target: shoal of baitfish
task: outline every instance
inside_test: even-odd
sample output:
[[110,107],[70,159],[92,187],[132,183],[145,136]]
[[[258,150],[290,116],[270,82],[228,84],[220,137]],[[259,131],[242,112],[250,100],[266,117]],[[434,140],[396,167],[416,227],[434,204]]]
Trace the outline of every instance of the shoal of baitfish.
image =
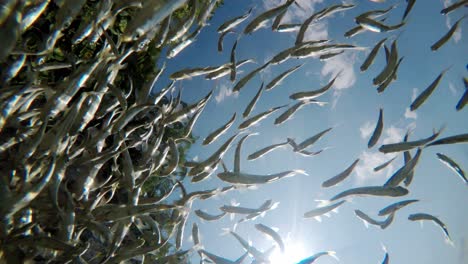
[[[323,106],[327,103],[316,100],[331,89],[339,74],[323,87],[290,95],[297,104],[276,106],[251,117],[252,111],[264,92],[275,88],[304,64],[299,64],[283,72],[261,87],[240,116],[234,114],[204,138],[203,145],[211,144],[232,128],[235,120],[242,118],[238,131],[204,161],[180,161],[181,148],[190,138],[192,129],[212,96],[213,90],[197,102],[187,105],[182,102],[180,93],[173,97],[177,81],[198,76],[211,80],[227,76],[233,84],[232,91],[239,93],[252,78],[270,66],[280,64],[292,58],[312,58],[326,60],[350,50],[366,50],[362,47],[347,43],[335,43],[331,40],[303,40],[309,26],[333,15],[354,8],[356,4],[333,4],[312,14],[300,24],[283,24],[282,19],[292,5],[300,6],[295,0],[287,0],[275,7],[254,16],[253,9],[228,19],[218,27],[218,52],[223,50],[224,35],[236,33],[239,39],[233,43],[229,57],[223,65],[188,68],[170,74],[171,82],[155,95],[152,90],[166,68],[150,71],[143,81],[132,78],[131,61],[151,49],[167,48],[166,58],[173,58],[194,42],[209,20],[220,0],[102,1],[67,0],[55,1],[6,0],[0,5],[1,47],[0,128],[1,194],[0,215],[0,260],[9,263],[22,263],[34,261],[50,261],[54,263],[118,263],[131,260],[143,263],[186,263],[195,251],[204,263],[241,263],[250,256],[253,263],[269,263],[270,254],[277,247],[284,251],[285,245],[276,229],[260,223],[254,227],[275,242],[271,248],[262,252],[235,232],[236,226],[275,209],[278,203],[268,199],[256,208],[241,207],[237,204],[221,206],[219,215],[197,210],[194,214],[204,221],[216,221],[228,214],[244,215],[229,232],[246,251],[237,260],[230,260],[204,249],[196,222],[192,227],[193,248],[181,250],[187,220],[194,200],[204,200],[237,189],[251,188],[307,172],[300,169],[282,171],[269,175],[241,171],[241,149],[244,142],[256,134],[248,130],[277,112],[284,111],[275,121],[275,126],[284,123],[303,107],[312,104]],[[403,142],[380,145],[379,152],[403,154],[405,163],[383,185],[356,187],[337,194],[320,206],[304,213],[304,217],[318,219],[341,206],[352,196],[372,196],[403,197],[409,193],[408,189],[425,148],[437,145],[468,143],[468,133],[442,136],[443,128],[424,138],[410,141],[407,134]],[[274,32],[298,31],[293,45],[279,52],[268,61],[240,78],[238,68],[249,62],[255,62],[255,58],[239,60],[235,53],[241,36],[261,30],[271,22]],[[388,25],[381,16],[398,12],[397,6],[385,6],[385,1],[372,1],[382,3],[382,9],[368,11],[355,17],[356,26],[343,34],[348,39],[367,30],[377,33],[403,31],[417,0],[402,1],[404,12],[400,22]],[[385,48],[387,64],[371,81],[382,94],[397,77],[398,69],[404,58],[398,54],[398,34],[392,37],[383,37],[373,48],[361,66],[361,72],[371,67],[377,54]],[[279,148],[287,148],[303,156],[317,156],[324,150],[312,151],[308,148],[332,131],[332,126],[298,143],[293,138],[285,138],[283,142],[265,147],[249,155],[248,160],[258,159]],[[357,208],[354,213],[366,224],[376,225],[383,229],[389,226],[400,209],[420,201],[413,198],[392,203],[378,213],[385,218],[376,220]],[[195,182],[202,181],[215,174],[229,186],[188,193],[177,172]],[[414,112],[427,101],[451,66],[447,67],[415,98],[409,107]],[[412,221],[432,221],[440,227],[447,242],[452,243],[448,227],[439,218],[424,212],[414,212],[407,217]],[[356,157],[352,163],[322,184],[324,188],[333,187],[349,177],[360,160]],[[437,153],[437,158],[450,169],[467,185],[468,181],[462,166],[447,154]],[[438,52],[452,37],[466,15],[457,19],[449,30],[429,47]],[[384,127],[384,109],[380,108],[376,127],[368,143],[368,149],[376,146]],[[152,195],[143,189],[144,184],[154,178],[171,186],[164,192]],[[312,263],[322,256],[336,257],[337,253],[331,250],[316,253],[297,263]],[[237,139],[232,172],[222,159]],[[468,0],[459,0],[441,10],[442,16],[468,5]],[[467,104],[468,82],[464,77],[465,93],[454,108],[460,112]],[[86,42],[96,43],[91,54],[85,52]],[[168,254],[167,246],[174,238],[176,250]],[[36,30],[51,25],[38,38]],[[174,15],[181,9],[189,10],[182,17]],[[394,158],[377,167],[377,171],[389,165]],[[382,263],[389,263],[389,255],[386,249]],[[175,190],[181,190],[182,198],[174,199]],[[171,133],[182,124],[180,133]],[[63,50],[65,43],[74,49]],[[411,156],[410,151],[415,149],[417,154]],[[222,172],[216,173],[221,163]]]

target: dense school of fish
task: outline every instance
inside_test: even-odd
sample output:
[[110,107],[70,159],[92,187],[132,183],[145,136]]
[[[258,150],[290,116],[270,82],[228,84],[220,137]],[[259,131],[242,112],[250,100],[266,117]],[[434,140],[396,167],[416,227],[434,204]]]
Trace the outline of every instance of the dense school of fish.
[[[167,48],[166,58],[173,58],[194,42],[220,0],[158,0],[98,1],[97,11],[88,23],[80,24],[73,36],[65,40],[67,29],[80,17],[87,0],[28,1],[4,0],[0,5],[0,62],[2,66],[0,73],[0,263],[117,263],[131,261],[146,263],[188,263],[193,252],[199,255],[201,263],[240,264],[250,258],[252,263],[269,263],[270,255],[277,246],[283,252],[286,245],[275,229],[260,223],[253,226],[261,233],[274,241],[272,247],[262,252],[235,232],[236,226],[274,210],[279,203],[269,200],[255,208],[242,207],[236,204],[222,206],[216,215],[197,209],[194,214],[204,221],[216,221],[230,213],[244,216],[228,232],[246,251],[236,260],[226,259],[205,249],[196,222],[192,227],[193,248],[181,250],[188,217],[192,213],[191,204],[196,199],[206,200],[233,190],[249,189],[307,172],[299,169],[282,171],[267,176],[241,170],[241,148],[245,141],[256,134],[248,130],[274,114],[283,111],[274,121],[275,126],[284,123],[303,107],[312,104],[323,106],[327,103],[316,100],[331,89],[341,72],[322,88],[290,94],[295,104],[272,107],[256,115],[250,115],[263,94],[275,88],[304,64],[299,64],[285,71],[260,88],[240,116],[235,112],[203,139],[203,145],[211,144],[233,128],[234,121],[243,118],[236,132],[204,160],[183,162],[180,149],[191,139],[192,128],[213,96],[213,90],[196,102],[188,105],[181,100],[181,92],[175,97],[175,82],[199,76],[212,80],[227,76],[233,84],[232,91],[240,93],[251,79],[271,65],[281,64],[291,58],[314,58],[326,60],[349,50],[362,50],[366,48],[346,43],[335,43],[331,40],[303,40],[309,26],[334,14],[355,8],[355,4],[334,4],[312,14],[302,24],[281,24],[282,19],[290,6],[300,4],[289,0],[254,17],[251,9],[222,23],[217,30],[219,34],[218,51],[223,51],[225,34],[232,33],[239,34],[224,65],[184,69],[170,74],[171,82],[158,93],[152,93],[152,89],[166,69],[164,65],[141,83],[131,78],[129,66],[138,54],[152,48]],[[443,136],[443,127],[426,138],[410,141],[408,132],[403,142],[383,144],[378,148],[381,153],[401,153],[405,162],[383,185],[356,187],[337,194],[320,206],[304,213],[304,218],[317,218],[339,209],[351,196],[372,196],[403,197],[409,193],[409,187],[424,149],[436,145],[468,143],[468,133]],[[253,34],[271,22],[273,31],[284,32],[298,31],[294,45],[277,53],[267,62],[241,77],[238,68],[255,59],[239,60],[235,54],[243,34]],[[371,67],[377,54],[385,48],[387,64],[372,81],[380,94],[397,78],[398,68],[404,57],[398,54],[398,36],[382,38],[372,49],[360,68],[363,72]],[[350,38],[364,31],[389,32],[404,29],[417,0],[406,0],[402,21],[389,25],[380,17],[398,11],[396,5],[366,12],[355,18],[356,26],[343,35]],[[283,142],[265,147],[249,155],[246,160],[258,159],[279,148],[288,148],[303,156],[318,156],[323,150],[311,151],[310,147],[334,128],[330,127],[300,142],[288,137]],[[58,45],[65,41],[76,45],[88,41],[101,43],[93,56],[82,60],[67,59],[59,62],[51,59]],[[389,226],[400,209],[420,200],[399,200],[382,209],[377,220],[357,208],[354,214],[367,225],[376,225],[383,229]],[[194,184],[215,175],[228,186],[188,193],[184,185],[174,174],[181,171]],[[42,41],[32,50],[25,44],[35,25],[44,22],[43,14],[52,7],[56,10],[49,32],[42,33]],[[415,98],[409,107],[413,111],[424,105],[450,67],[442,70],[432,83]],[[428,213],[416,212],[407,216],[410,221],[432,221],[441,228],[447,241],[452,244],[448,227],[438,218]],[[349,177],[360,160],[349,160],[349,166],[321,184],[325,188],[336,186]],[[438,153],[436,157],[468,185],[468,180],[461,165],[446,154]],[[143,189],[144,184],[154,178],[172,183],[166,191],[153,196]],[[136,15],[125,26],[118,38],[110,36],[111,29],[126,10],[132,10]],[[384,127],[384,109],[380,108],[376,127],[368,142],[368,148],[373,148],[378,142]],[[434,51],[440,50],[460,26],[463,16],[438,40],[429,48]],[[65,70],[66,75],[55,82],[39,82],[43,74]],[[299,264],[312,263],[321,256],[337,257],[335,251],[323,251],[304,259]],[[237,141],[232,169],[230,171],[222,158]],[[459,0],[440,11],[445,15],[468,5],[467,0]],[[454,108],[460,112],[468,102],[468,81],[465,77],[466,91]],[[172,15],[181,8],[188,8],[188,13],[182,20]],[[161,251],[171,241],[175,241],[176,251]],[[380,171],[396,158],[392,158],[373,170]],[[387,251],[381,263],[390,263]],[[181,197],[174,195],[180,189]],[[217,173],[219,164],[223,170]]]

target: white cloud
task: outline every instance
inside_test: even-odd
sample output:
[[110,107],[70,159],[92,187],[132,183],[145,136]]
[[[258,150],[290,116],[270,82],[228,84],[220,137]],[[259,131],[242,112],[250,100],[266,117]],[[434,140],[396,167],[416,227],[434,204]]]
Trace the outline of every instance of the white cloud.
[[218,88],[218,93],[215,97],[216,104],[218,104],[225,100],[227,97],[231,97],[232,96],[236,98],[237,98],[239,93],[233,93],[231,89],[226,85],[225,84],[221,84],[219,90]]
[[[300,22],[311,15],[314,10],[315,4],[324,2],[322,0],[296,0],[295,2],[302,8],[299,8],[296,4],[292,4],[283,18],[282,23],[290,23],[291,21]],[[266,10],[276,7],[284,3],[284,0],[263,0],[263,4]]]
[[361,137],[363,139],[367,139],[371,134],[375,128],[375,122],[373,123],[369,121],[368,121],[362,125],[359,129],[360,129]]
[[411,101],[414,101],[418,95],[418,88],[413,88],[412,91]]
[[339,72],[340,74],[333,86],[336,90],[340,90],[350,88],[356,81],[356,76],[354,70],[354,65],[356,61],[356,57],[355,53],[347,52],[331,58],[325,62],[321,72],[323,76],[330,75],[330,80],[335,77]]
[[401,142],[404,136],[406,129],[395,127],[397,126],[391,125],[389,128],[385,129],[383,134],[385,135],[382,141],[382,144],[386,144],[391,143]]
[[[360,156],[360,161],[356,167],[357,183],[358,185],[375,183],[376,184],[380,184],[394,172],[398,163],[394,162],[390,164],[385,168],[377,172],[374,172],[374,168],[393,158],[396,154],[384,154],[377,150],[373,151],[364,151]],[[392,125],[383,131],[382,138],[382,144],[401,142],[407,129],[415,129],[416,123],[412,122],[405,127],[407,128],[402,128]],[[363,126],[360,127],[361,133],[361,137],[368,137],[376,125],[370,122],[366,122]]]
[[[457,43],[461,40],[462,36],[462,27],[458,27],[458,28],[453,35],[452,38],[453,39],[455,43]],[[446,25],[448,29],[449,29],[453,26],[450,15],[449,13],[447,16],[446,14]],[[447,7],[452,4],[452,1],[450,0],[444,0],[444,7]]]
[[454,84],[450,81],[449,80],[449,86],[448,84],[449,88],[450,92],[451,90],[452,95],[456,96],[457,94],[457,90]]
[[407,119],[417,119],[417,113],[415,111],[411,111],[410,108],[406,108],[405,110],[404,117]]
[[383,183],[384,180],[389,177],[394,170],[394,166],[393,163],[390,164],[385,168],[377,172],[373,169],[394,157],[387,154],[387,155],[382,153],[378,151],[372,152],[368,151],[364,151],[360,156],[360,161],[355,169],[356,175],[356,180],[358,185],[362,185],[363,183],[370,184],[374,183],[379,184]]

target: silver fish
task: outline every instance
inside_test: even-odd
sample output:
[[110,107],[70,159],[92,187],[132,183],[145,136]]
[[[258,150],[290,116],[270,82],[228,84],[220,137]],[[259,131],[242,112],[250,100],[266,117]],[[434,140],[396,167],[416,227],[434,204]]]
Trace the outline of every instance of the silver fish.
[[442,127],[439,131],[434,131],[432,135],[426,138],[414,141],[404,142],[394,143],[382,145],[379,149],[379,151],[386,154],[386,153],[399,152],[409,150],[414,148],[423,146],[434,140],[439,136],[443,129]]
[[468,133],[464,133],[466,134],[461,134],[447,137],[440,139],[426,145],[426,147],[431,146],[439,145],[452,144],[464,143],[468,143]]
[[[220,78],[230,73],[230,63],[225,63],[222,68],[218,70],[206,75],[205,78],[205,79],[212,80]],[[252,59],[246,59],[238,62],[236,65],[237,68],[247,63],[254,62],[254,60]]]
[[365,187],[359,187],[350,189],[342,192],[336,195],[330,199],[330,201],[334,201],[349,196],[357,195],[361,196],[363,195],[374,196],[384,196],[397,197],[406,195],[410,192],[408,190],[400,186],[394,187],[372,186],[367,186]]
[[277,30],[281,22],[281,21],[285,15],[287,10],[287,9],[283,11],[283,12],[276,16],[276,17],[273,22],[271,27],[272,31],[273,31]]
[[217,32],[221,34],[222,34],[234,28],[238,25],[240,24],[247,19],[250,15],[253,9],[254,8],[250,8],[246,14],[236,17],[227,21],[218,27]]
[[449,30],[446,34],[430,47],[432,51],[436,51],[440,48],[451,38],[458,28],[462,20],[468,16],[466,15],[465,15],[458,20],[455,23]]
[[300,68],[304,64],[300,64],[291,68],[280,74],[271,81],[266,85],[265,90],[268,91],[272,89],[279,84],[288,76]]
[[373,62],[378,52],[384,43],[387,39],[388,38],[384,38],[378,42],[373,48],[363,63],[360,67],[361,72],[362,72],[366,71]]
[[379,32],[377,33],[384,32],[388,32],[396,30],[400,28],[406,24],[406,23],[407,22],[403,21],[399,24],[389,26],[382,23],[378,21],[372,19],[368,17],[358,17],[355,19],[357,23],[366,29],[373,32]]
[[234,87],[233,88],[233,92],[238,92],[246,85],[248,81],[254,77],[257,73],[261,71],[267,67],[269,63],[268,62],[263,65],[255,69],[238,81]]
[[391,75],[395,70],[396,66],[398,63],[397,38],[392,43],[390,55],[387,63],[383,70],[373,79],[373,84],[376,85],[380,85],[386,81]]
[[254,258],[256,262],[264,263],[266,262],[268,263],[269,261],[266,255],[262,252],[257,249],[253,246],[252,246],[240,236],[236,233],[234,231],[230,231],[230,232],[240,243],[249,254]]
[[414,99],[410,106],[410,110],[413,111],[417,110],[428,98],[434,91],[447,71],[452,67],[450,66],[442,71],[430,85]]
[[325,102],[320,102],[313,100],[304,100],[302,101],[301,101],[289,108],[283,113],[278,117],[276,118],[274,123],[275,125],[279,125],[285,122],[291,118],[292,118],[293,114],[299,110],[301,108],[306,105],[314,103],[321,105],[325,104],[323,103]]
[[360,159],[358,158],[347,168],[342,172],[335,176],[327,180],[322,183],[322,187],[326,187],[325,188],[333,186],[339,183],[345,179],[351,174],[355,167],[358,163]]
[[[405,178],[404,182],[405,186],[409,186],[411,183],[414,176],[414,174],[412,171],[411,174],[410,172],[406,178]],[[412,159],[410,151],[406,151],[403,153],[404,157],[404,164],[406,164]],[[408,142],[409,133],[410,131],[408,130],[405,135],[403,141],[404,142]]]
[[216,255],[206,251],[207,250],[200,250],[201,253],[206,256],[216,264],[241,264],[246,257],[248,256],[249,252],[247,252],[245,253],[236,260],[233,261]]
[[440,13],[444,15],[446,15],[455,10],[464,5],[466,6],[468,4],[468,0],[459,0],[459,1],[454,3],[447,7],[442,10],[441,11]]
[[151,0],[149,1],[145,1],[143,7],[135,14],[135,18],[130,21],[124,32],[122,36],[122,41],[126,42],[131,41],[135,39],[139,36],[143,35],[156,25],[158,24],[171,14],[172,12],[186,4],[187,0],[159,0],[155,1]]
[[244,30],[243,34],[250,34],[264,26],[268,21],[270,19],[280,14],[285,10],[293,3],[296,1],[294,0],[287,0],[285,3],[279,6],[266,11],[255,18],[248,24]]
[[173,58],[178,54],[184,49],[194,42],[198,36],[201,31],[202,27],[198,27],[193,33],[183,40],[177,44],[171,47],[172,48],[168,51],[167,58]]
[[376,172],[377,172],[385,168],[393,162],[396,158],[396,156],[391,159],[385,162],[378,166],[377,166],[373,169],[375,173]]
[[303,218],[314,218],[318,220],[319,220],[321,215],[325,215],[329,212],[332,211],[336,211],[338,207],[342,205],[347,200],[343,200],[333,204],[320,207],[314,209],[305,213],[304,214]]
[[416,2],[416,0],[406,0],[407,4],[406,8],[403,15],[402,20],[404,21],[412,9],[414,5]]
[[368,148],[372,148],[378,141],[382,133],[383,129],[383,110],[384,109],[380,108],[379,113],[379,115],[377,123],[373,133],[368,143]]
[[268,210],[274,209],[277,207],[277,203],[273,203],[273,201],[271,200],[267,200],[261,205],[257,208],[249,208],[231,205],[224,205],[218,209],[224,212],[234,214],[253,214],[260,213],[264,212]]
[[295,152],[303,150],[316,142],[320,139],[327,133],[333,129],[330,127],[320,132],[305,140],[296,146],[293,146]]
[[243,130],[248,128],[257,124],[262,120],[266,118],[278,110],[287,106],[288,105],[284,105],[282,106],[274,107],[269,109],[250,118],[241,123],[238,128],[239,130]]
[[319,257],[325,256],[327,255],[332,257],[336,259],[337,259],[336,254],[336,252],[332,251],[323,251],[325,252],[320,252],[315,254],[300,261],[296,264],[311,264],[315,262]]
[[198,24],[201,28],[209,24],[207,22],[208,20],[212,14],[214,9],[216,6],[220,1],[221,0],[210,0],[207,4],[207,5],[203,10],[203,11],[200,15],[198,20]]
[[[242,137],[239,141],[236,147],[234,159],[234,166],[233,171],[234,173],[238,173],[240,172],[241,162],[240,163],[241,157],[241,152],[242,146],[244,142],[248,137],[252,135],[257,135],[254,133],[250,133]],[[225,168],[224,164],[223,166],[225,172],[229,171]],[[225,163],[221,163],[223,164]]]
[[231,64],[230,69],[230,80],[231,82],[235,81],[236,77],[236,58],[235,54],[238,41],[239,40],[236,40],[232,48],[230,56],[230,60]]
[[303,42],[305,36],[305,32],[306,32],[311,23],[319,21],[321,19],[331,15],[337,12],[342,11],[353,8],[355,6],[351,4],[350,5],[342,4],[338,4],[328,7],[327,7],[313,14],[304,21],[302,25],[296,38],[295,45],[297,45]]
[[289,140],[285,142],[279,143],[268,146],[257,151],[253,153],[248,156],[247,160],[254,160],[262,157],[268,153],[276,149],[284,146],[289,144]]
[[391,176],[384,185],[386,187],[395,187],[399,185],[405,178],[407,178],[408,174],[413,172],[419,160],[422,150],[419,148],[416,154],[409,162],[404,165]]
[[234,33],[236,32],[232,30],[228,30],[223,32],[222,32],[219,37],[218,42],[218,52],[222,52],[223,50],[223,41],[225,36],[230,33]]
[[212,73],[217,71],[223,68],[225,66],[223,65],[219,66],[202,67],[198,68],[190,68],[182,70],[176,72],[171,74],[169,78],[176,81],[194,77],[198,76]]
[[380,216],[391,214],[404,207],[412,203],[414,203],[420,201],[416,199],[412,199],[410,200],[406,200],[394,203],[380,210],[378,214]]
[[378,93],[382,93],[388,86],[389,84],[395,80],[396,80],[397,72],[400,65],[404,58],[405,57],[401,57],[398,61],[396,66],[395,67],[392,71],[390,75],[377,89]]
[[299,100],[308,100],[313,99],[322,95],[326,93],[333,85],[341,73],[340,71],[331,81],[321,88],[315,90],[295,93],[289,96],[290,99]]
[[271,238],[277,243],[280,248],[281,251],[284,252],[284,245],[283,241],[281,237],[276,231],[269,227],[260,223],[261,224],[255,224],[255,228],[265,234]]
[[427,220],[432,221],[441,227],[444,233],[446,240],[448,243],[452,243],[452,241],[448,231],[447,227],[441,220],[434,216],[429,214],[423,213],[416,213],[408,216],[408,220],[415,221],[420,221]]
[[376,225],[380,227],[382,229],[384,229],[390,225],[394,218],[394,213],[390,214],[385,220],[379,221],[376,220],[372,218],[363,212],[359,210],[355,210],[355,215],[359,217],[364,223],[366,226],[367,228],[368,226],[368,224]]
[[339,55],[345,52],[343,51],[345,50],[343,50],[336,52],[332,52],[321,55],[320,55],[319,59],[322,61],[327,61],[329,59]]
[[206,170],[207,169],[206,167],[216,162],[221,158],[222,158],[231,144],[239,134],[237,133],[231,137],[215,152],[208,158],[204,161],[200,162],[196,167],[191,168],[187,174],[189,176],[194,176]]
[[[468,88],[465,88],[465,91],[462,96],[458,102],[456,106],[456,110],[459,111],[463,109],[468,102]],[[466,83],[465,84],[465,85],[468,84],[468,81],[465,79],[464,79]]]
[[218,220],[225,216],[227,214],[226,212],[222,212],[221,214],[216,215],[212,215],[205,212],[201,210],[194,210],[195,214],[202,219],[208,221],[213,221]]
[[240,173],[228,172],[222,172],[217,175],[222,181],[228,182],[234,184],[252,185],[255,184],[264,184],[273,182],[287,177],[291,177],[298,174],[308,175],[304,171],[300,170],[290,170],[282,172],[268,175],[259,175],[243,173],[239,172]]
[[219,128],[214,131],[207,136],[202,143],[202,145],[207,145],[213,142],[223,134],[232,126],[234,122],[236,117],[236,113],[233,114],[233,115],[227,123],[223,125]]
[[447,156],[441,153],[436,153],[437,156],[440,161],[445,165],[452,170],[462,179],[465,184],[468,184],[468,180],[463,170],[454,160]]
[[256,94],[249,103],[243,113],[243,118],[244,118],[248,117],[251,112],[254,108],[261,95],[263,91],[264,82],[263,81],[257,93]]

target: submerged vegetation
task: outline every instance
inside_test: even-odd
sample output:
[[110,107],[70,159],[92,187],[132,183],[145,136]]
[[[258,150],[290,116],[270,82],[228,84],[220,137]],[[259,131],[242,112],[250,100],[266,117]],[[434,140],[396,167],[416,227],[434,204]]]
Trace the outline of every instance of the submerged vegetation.
[[[260,88],[243,113],[243,121],[232,136],[205,160],[188,160],[187,152],[198,138],[192,134],[192,129],[213,95],[213,90],[194,103],[184,102],[174,86],[177,81],[203,75],[210,81],[227,75],[234,84],[232,90],[239,93],[253,77],[271,65],[281,64],[291,58],[327,60],[349,50],[363,50],[357,44],[337,43],[327,40],[304,40],[305,32],[310,25],[337,13],[355,8],[353,4],[335,4],[314,13],[301,24],[282,24],[283,16],[296,1],[289,0],[254,17],[251,9],[221,25],[219,46],[222,51],[223,36],[245,22],[244,34],[253,34],[273,20],[272,30],[278,32],[299,31],[295,43],[249,73],[239,79],[237,68],[254,59],[238,60],[236,54],[237,40],[232,46],[229,60],[224,65],[184,69],[170,74],[171,81],[156,93],[153,88],[161,83],[160,77],[165,71],[165,59],[177,56],[179,52],[194,42],[222,0],[97,1],[74,0],[48,1],[6,0],[0,7],[1,44],[0,57],[0,263],[188,263],[194,252],[206,263],[241,263],[248,257],[255,263],[268,263],[276,244],[283,252],[286,246],[274,228],[256,223],[255,228],[275,242],[275,246],[262,252],[234,231],[237,225],[257,218],[276,208],[278,203],[268,199],[256,209],[234,205],[221,207],[222,214],[213,215],[197,209],[194,214],[206,221],[215,221],[227,214],[243,215],[229,232],[246,251],[235,262],[206,251],[199,239],[197,224],[192,225],[193,248],[181,250],[187,221],[194,199],[204,200],[230,191],[273,182],[297,175],[308,175],[304,170],[289,170],[267,175],[246,172],[241,169],[241,146],[254,133],[246,131],[273,114],[283,111],[274,124],[279,125],[292,118],[304,105],[315,104],[321,107],[328,104],[315,99],[330,91],[341,72],[321,88],[289,95],[296,104],[277,106],[255,115],[250,115],[262,93],[273,89],[300,68],[302,64],[285,71]],[[383,185],[357,187],[338,193],[325,204],[305,213],[303,218],[316,218],[334,211],[352,196],[372,196],[401,197],[409,194],[409,186],[424,149],[433,145],[464,143],[468,141],[467,133],[440,138],[441,129],[427,138],[381,145],[379,149],[381,153],[396,152],[404,154],[405,163]],[[386,67],[372,80],[380,94],[397,78],[398,67],[404,58],[398,52],[397,38],[393,38],[389,50],[385,38],[376,44],[361,67],[363,72],[372,66],[375,56],[383,47],[388,50]],[[403,19],[394,26],[376,18],[392,11],[394,7],[366,12],[355,18],[357,27],[345,33],[348,38],[365,31],[390,32],[404,28],[415,1],[408,1]],[[292,137],[261,149],[248,156],[248,160],[258,159],[279,148],[289,148],[296,154],[307,157],[319,155],[323,150],[309,151],[310,147],[335,128],[328,128],[298,143]],[[356,216],[366,223],[386,228],[391,224],[396,211],[420,200],[412,199],[394,203],[381,210],[380,216],[389,215],[377,220],[359,210],[355,210]],[[213,189],[189,192],[181,181],[200,182],[215,174],[220,164],[223,170],[216,177],[230,185]],[[203,145],[211,144],[227,132],[241,116],[234,114],[204,139]],[[334,187],[347,179],[361,160],[357,157],[348,167],[322,184],[323,188]],[[412,221],[430,220],[441,227],[447,240],[451,242],[447,226],[438,218],[426,213],[414,213],[407,218]],[[412,111],[421,106],[437,87],[447,69],[411,104]],[[448,156],[438,153],[437,157],[467,183],[466,177],[461,166]],[[376,127],[367,146],[372,149],[379,141],[384,124],[382,107]],[[222,158],[237,139],[233,169],[229,171]],[[463,16],[435,45],[434,51],[440,49],[454,33]],[[336,256],[334,251],[323,251],[304,259],[299,263],[312,263],[321,256]],[[455,108],[459,111],[466,105],[466,92]],[[447,14],[463,5],[455,5],[441,11]],[[382,170],[392,162],[394,158],[374,169]],[[383,263],[389,260],[386,252]]]

